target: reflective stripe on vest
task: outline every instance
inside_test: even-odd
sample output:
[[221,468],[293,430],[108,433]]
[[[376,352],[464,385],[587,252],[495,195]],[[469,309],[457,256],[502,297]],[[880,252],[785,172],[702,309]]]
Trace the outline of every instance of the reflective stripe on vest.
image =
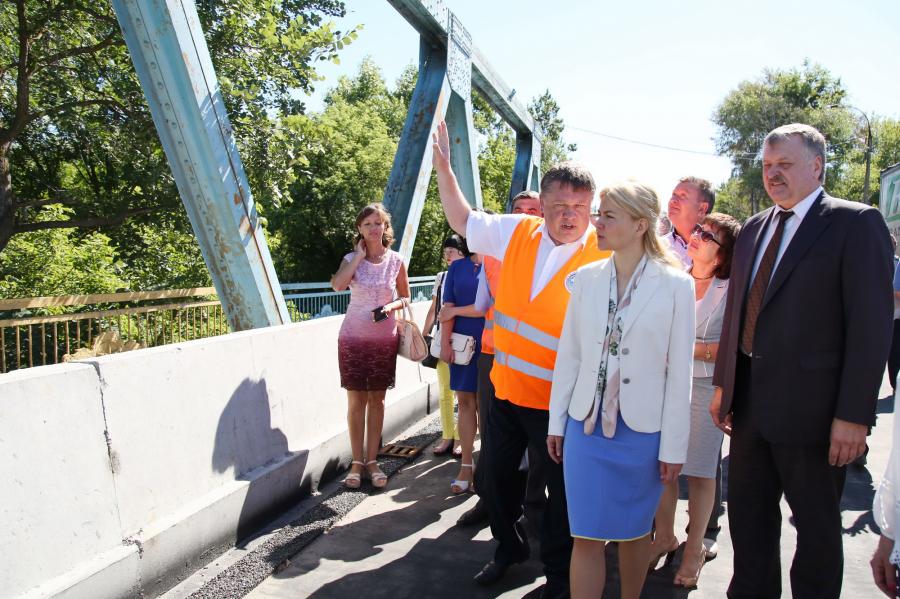
[[482,272],[484,276],[488,295],[489,305],[485,315],[485,326],[482,335],[482,353],[494,354],[494,333],[493,316],[494,312],[493,308],[495,301],[495,288],[498,284],[501,262],[495,258],[484,256]]
[[537,234],[543,221],[528,216],[519,222],[510,238],[503,261],[494,310],[495,361],[491,373],[497,397],[526,408],[548,410],[553,370],[567,306],[570,296],[570,287],[567,283],[580,266],[603,258],[610,253],[599,250],[593,230],[585,237],[584,245],[562,264],[539,293],[531,298],[531,289],[535,273],[537,258],[544,233]]
[[495,363],[499,363],[512,369],[532,377],[547,381],[552,381],[553,370],[544,368],[526,361],[516,356],[512,356],[495,349]]
[[550,334],[544,332],[524,322],[518,320],[501,312],[495,308],[494,311],[494,321],[501,327],[534,343],[552,351],[556,352],[558,347],[559,339]]

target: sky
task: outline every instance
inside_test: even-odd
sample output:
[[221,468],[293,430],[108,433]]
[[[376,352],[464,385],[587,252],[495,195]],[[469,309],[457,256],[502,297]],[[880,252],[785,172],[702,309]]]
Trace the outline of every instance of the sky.
[[[805,59],[819,63],[841,79],[849,93],[849,103],[868,114],[900,118],[900,3],[896,0],[810,0],[702,1],[698,0],[610,2],[606,0],[443,0],[471,34],[473,42],[524,104],[548,89],[559,103],[566,126],[565,140],[579,146],[573,157],[589,166],[599,186],[634,177],[655,186],[664,204],[680,176],[703,176],[718,185],[727,179],[732,168],[728,159],[715,156],[713,112],[724,97],[742,81],[760,78],[764,70],[800,67]],[[340,65],[324,65],[319,71],[325,78],[307,103],[311,109],[321,108],[321,95],[342,75],[353,75],[366,55],[372,57],[391,85],[406,65],[418,63],[418,34],[386,0],[346,0],[347,16],[337,22],[342,31],[363,24],[358,40],[343,49]],[[615,140],[596,133],[690,151],[677,151]]]

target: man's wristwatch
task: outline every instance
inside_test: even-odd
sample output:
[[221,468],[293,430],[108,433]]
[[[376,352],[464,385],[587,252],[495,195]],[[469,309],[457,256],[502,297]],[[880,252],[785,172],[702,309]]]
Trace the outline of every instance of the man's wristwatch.
[[712,358],[710,350],[708,344],[705,344],[705,357],[706,361],[711,361]]

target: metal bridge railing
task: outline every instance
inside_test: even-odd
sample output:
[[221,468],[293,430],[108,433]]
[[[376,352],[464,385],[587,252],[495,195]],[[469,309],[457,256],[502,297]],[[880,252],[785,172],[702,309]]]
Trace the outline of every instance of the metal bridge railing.
[[[316,282],[314,283],[295,283],[285,284],[281,286],[292,320],[296,321],[295,315],[306,315],[306,318],[316,318],[345,313],[349,302],[350,291],[334,292],[329,282]],[[423,301],[430,301],[434,283],[435,276],[409,277],[411,298],[412,302]]]
[[[230,331],[225,315],[213,287],[106,294],[57,296],[0,300],[0,373],[23,368],[59,363],[79,352],[80,357],[91,351],[110,353],[110,347],[134,348],[151,347],[224,334]],[[331,290],[329,283],[282,284],[292,322],[346,313],[350,291],[338,292]],[[410,277],[412,301],[430,301],[434,276]]]

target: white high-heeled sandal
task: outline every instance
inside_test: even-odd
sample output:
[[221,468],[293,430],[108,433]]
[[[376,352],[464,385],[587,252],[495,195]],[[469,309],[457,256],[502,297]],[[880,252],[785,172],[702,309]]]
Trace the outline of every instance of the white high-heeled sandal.
[[[368,474],[374,488],[383,488],[386,486],[388,478],[386,474],[379,468],[374,472],[369,470]],[[377,460],[370,460],[365,465],[368,470],[369,465],[374,464],[377,466]]]
[[[345,478],[342,482],[345,487],[349,489],[359,489],[361,485],[362,473],[356,472],[350,472]],[[364,462],[355,460],[351,462],[351,467],[356,464],[360,465],[365,466]]]
[[[451,483],[450,489],[452,493],[458,495],[468,492],[472,489],[473,485],[469,480],[454,479]],[[473,464],[460,464],[460,468],[466,468],[473,469]]]

